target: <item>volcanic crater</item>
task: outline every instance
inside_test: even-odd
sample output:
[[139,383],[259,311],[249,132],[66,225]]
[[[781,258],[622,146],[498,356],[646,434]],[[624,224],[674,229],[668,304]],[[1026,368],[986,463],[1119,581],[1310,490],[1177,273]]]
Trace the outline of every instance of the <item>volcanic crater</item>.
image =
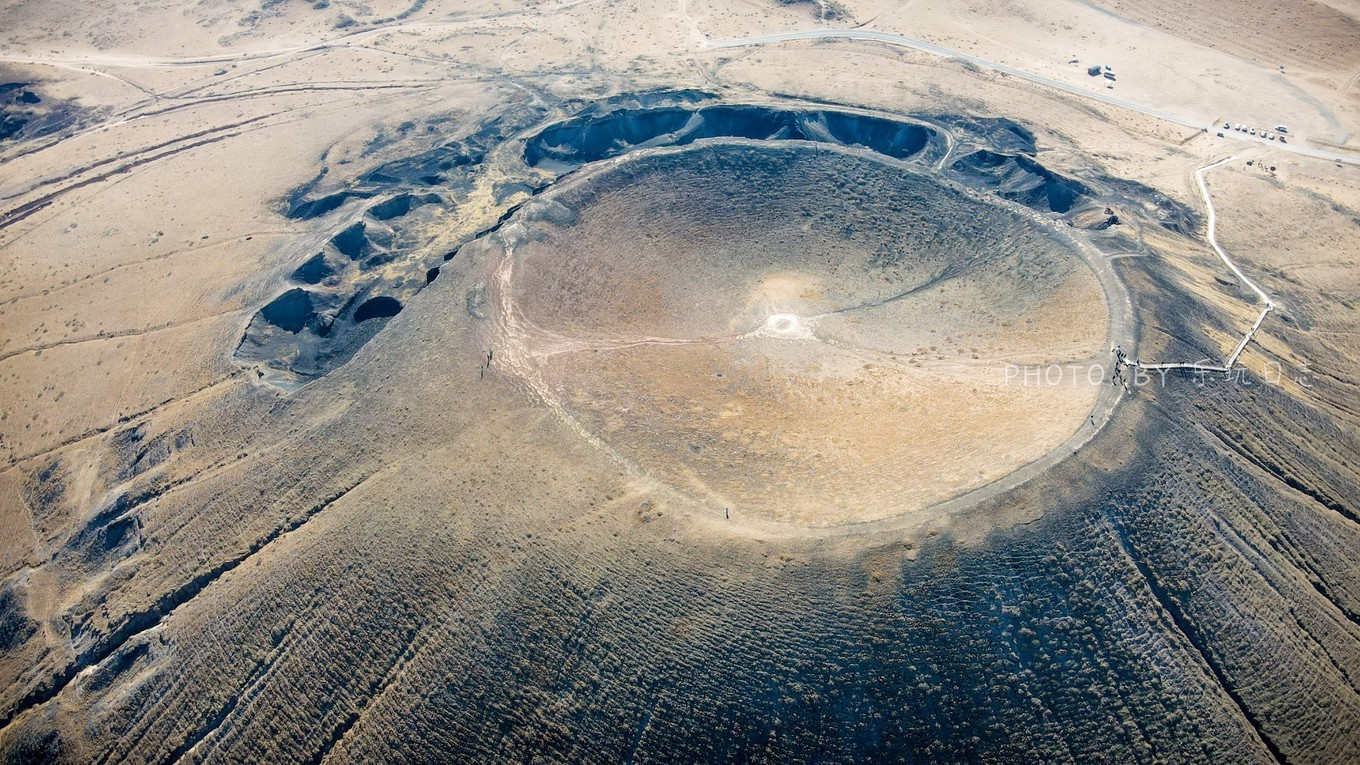
[[[1038,163],[1034,134],[1010,120],[953,115],[895,116],[803,103],[731,104],[689,91],[623,97],[579,108],[552,121],[537,110],[490,120],[484,130],[378,166],[348,188],[311,184],[289,197],[289,215],[323,216],[325,251],[301,251],[288,287],[250,321],[236,354],[263,378],[291,390],[344,364],[403,308],[422,313],[418,296],[445,270],[464,286],[467,318],[487,368],[507,369],[576,434],[701,514],[778,527],[841,528],[936,517],[1030,479],[1080,447],[1103,424],[1120,397],[1092,371],[1110,363],[1110,348],[1131,341],[1132,306],[1101,250],[1141,246],[1120,231],[1150,224],[1178,232],[1194,214],[1143,186],[1088,170],[1077,180]],[[454,204],[459,188],[488,190],[485,208]],[[475,230],[466,214],[495,215]]]
[[1108,355],[1111,314],[1104,287],[1076,242],[1057,226],[1027,209],[945,179],[932,169],[857,147],[719,137],[636,151],[582,168],[521,208],[489,238],[500,254],[492,291],[495,356],[582,435],[650,479],[726,516],[756,522],[828,528],[913,514],[992,483],[1056,450],[1088,424],[1101,389],[1089,384],[1025,384],[1015,367],[1093,363]]

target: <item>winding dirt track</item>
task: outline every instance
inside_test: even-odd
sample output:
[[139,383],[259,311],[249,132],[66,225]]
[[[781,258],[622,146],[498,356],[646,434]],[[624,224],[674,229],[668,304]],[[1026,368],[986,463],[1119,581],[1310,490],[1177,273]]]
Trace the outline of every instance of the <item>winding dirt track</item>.
[[1206,207],[1208,216],[1206,238],[1212,248],[1240,281],[1251,289],[1264,304],[1264,308],[1253,325],[1244,336],[1233,352],[1222,365],[1208,365],[1198,362],[1147,363],[1135,360],[1132,365],[1142,368],[1155,370],[1186,369],[1201,371],[1229,372],[1236,364],[1242,353],[1275,305],[1271,298],[1258,286],[1248,278],[1220,247],[1216,239],[1216,213],[1204,177],[1206,172],[1235,160],[1236,156],[1230,157],[1200,168],[1195,173],[1196,181]]

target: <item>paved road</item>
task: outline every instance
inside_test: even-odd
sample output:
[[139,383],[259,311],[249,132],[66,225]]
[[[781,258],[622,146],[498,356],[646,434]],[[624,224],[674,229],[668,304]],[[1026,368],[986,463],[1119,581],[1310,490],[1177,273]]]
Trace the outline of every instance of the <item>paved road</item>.
[[[1208,118],[1186,117],[1132,102],[1104,92],[1087,88],[1029,72],[917,39],[880,31],[860,29],[820,29],[709,42],[707,48],[715,49],[755,46],[789,41],[823,39],[843,39],[872,41],[905,47],[939,56],[961,60],[982,68],[1003,72],[1012,76],[1106,104],[1130,110],[1191,128],[1217,131],[1217,124]],[[1305,156],[1356,165],[1360,165],[1360,155],[1325,151],[1295,144],[1264,143],[1250,136],[1232,131],[1225,131],[1225,138],[1259,144],[1273,150],[1283,151]]]

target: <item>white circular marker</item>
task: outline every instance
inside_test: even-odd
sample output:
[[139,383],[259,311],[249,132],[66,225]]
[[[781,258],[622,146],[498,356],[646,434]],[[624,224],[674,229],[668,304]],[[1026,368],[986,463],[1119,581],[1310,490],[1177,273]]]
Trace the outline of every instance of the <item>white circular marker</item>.
[[771,314],[767,319],[761,333],[767,336],[783,338],[811,338],[810,328],[805,325],[797,315],[788,313]]

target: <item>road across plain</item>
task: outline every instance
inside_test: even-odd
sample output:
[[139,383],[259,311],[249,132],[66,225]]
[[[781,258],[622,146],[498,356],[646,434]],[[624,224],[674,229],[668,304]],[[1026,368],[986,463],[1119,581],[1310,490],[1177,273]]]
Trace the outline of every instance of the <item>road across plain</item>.
[[[710,49],[720,49],[757,46],[782,42],[824,39],[842,39],[878,42],[912,49],[943,57],[957,59],[979,67],[993,70],[1071,94],[1129,110],[1195,129],[1214,130],[1218,122],[1208,119],[1187,117],[1133,102],[1103,92],[1091,90],[921,40],[891,33],[864,29],[818,29],[709,42],[706,47]],[[1360,166],[1360,156],[1316,149],[1292,144],[1266,144],[1269,149]],[[1226,132],[1224,137],[1236,140],[1260,143],[1245,135]]]

